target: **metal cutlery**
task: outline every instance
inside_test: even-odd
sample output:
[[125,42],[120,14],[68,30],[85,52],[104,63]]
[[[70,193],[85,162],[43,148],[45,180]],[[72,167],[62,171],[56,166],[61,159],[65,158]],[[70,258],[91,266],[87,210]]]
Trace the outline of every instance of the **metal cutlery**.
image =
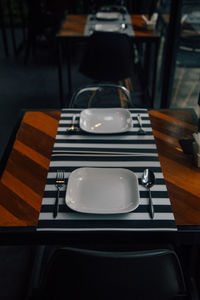
[[126,23],[121,23],[121,30],[124,30],[128,28],[126,27],[128,27]]
[[56,200],[54,208],[53,217],[56,218],[58,212],[59,204],[59,197],[60,191],[63,186],[65,182],[64,175],[64,171],[62,170],[57,170],[56,178],[56,182],[55,184],[57,189],[57,193]]
[[143,186],[147,188],[149,192],[149,203],[150,215],[153,220],[154,217],[154,210],[151,194],[151,189],[150,191],[151,187],[155,184],[155,176],[153,172],[149,169],[145,169],[142,176],[141,181]]
[[78,114],[73,114],[72,118],[72,122],[71,126],[67,129],[67,133],[70,134],[72,134],[78,132],[80,130],[76,125],[75,127],[75,123],[77,115]]
[[147,133],[143,130],[142,125],[142,119],[140,113],[139,115],[138,113],[137,118],[139,125],[139,129],[137,133],[139,135],[144,135]]

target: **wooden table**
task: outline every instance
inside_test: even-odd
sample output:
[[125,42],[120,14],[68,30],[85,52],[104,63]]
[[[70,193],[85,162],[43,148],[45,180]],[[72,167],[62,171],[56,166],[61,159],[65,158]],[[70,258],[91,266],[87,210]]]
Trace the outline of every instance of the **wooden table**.
[[[39,111],[26,111],[21,123],[2,175],[0,183],[0,229],[1,241],[8,240],[14,243],[20,241],[20,233],[22,241],[32,241],[36,240],[41,242],[41,238],[47,238],[50,236],[35,231],[37,225],[46,178],[52,149],[57,129],[60,113],[60,111],[43,110]],[[199,241],[200,229],[200,169],[195,166],[192,156],[184,154],[178,140],[181,138],[191,138],[192,133],[196,131],[197,127],[195,119],[189,110],[149,110],[153,131],[158,149],[161,164],[173,210],[178,228],[178,232],[169,234],[176,239],[184,234],[184,239],[192,239]],[[62,233],[54,235],[54,238],[63,237]],[[170,235],[167,233],[161,233],[161,237]],[[114,232],[114,236],[118,239],[118,234]],[[152,235],[148,233],[148,238],[152,239]],[[140,233],[135,235],[142,236]],[[128,237],[125,233],[124,237]]]
[[[155,30],[149,30],[145,27],[145,23],[141,15],[135,14],[130,16],[131,24],[129,24],[133,27],[134,33],[133,40],[136,45],[143,49],[142,52],[144,56],[144,61],[139,68],[146,71],[142,73],[141,80],[143,85],[147,91],[151,100],[151,106],[153,107],[154,96],[155,92],[156,83],[156,79],[157,61],[159,48],[160,38],[160,33]],[[60,102],[60,106],[64,107],[68,106],[68,103],[65,103],[66,99],[64,99],[63,86],[63,78],[62,74],[63,62],[63,51],[67,58],[67,69],[68,93],[71,97],[72,91],[71,66],[71,47],[72,43],[76,43],[82,41],[86,42],[89,36],[84,35],[85,26],[87,22],[87,16],[79,15],[67,15],[66,19],[63,22],[57,34],[58,56],[58,74],[59,80]]]

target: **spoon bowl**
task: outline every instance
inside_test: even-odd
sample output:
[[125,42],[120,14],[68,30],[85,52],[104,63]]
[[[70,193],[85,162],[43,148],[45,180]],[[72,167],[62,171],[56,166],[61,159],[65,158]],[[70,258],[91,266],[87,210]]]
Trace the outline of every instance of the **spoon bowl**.
[[141,178],[141,182],[144,187],[148,189],[149,193],[149,203],[150,215],[153,220],[154,217],[154,210],[151,194],[151,190],[150,190],[153,186],[155,183],[155,176],[153,172],[149,169],[145,169]]

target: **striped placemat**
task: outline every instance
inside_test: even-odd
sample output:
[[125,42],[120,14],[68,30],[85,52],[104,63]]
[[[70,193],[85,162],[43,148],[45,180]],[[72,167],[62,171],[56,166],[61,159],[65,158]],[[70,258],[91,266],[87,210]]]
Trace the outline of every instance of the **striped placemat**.
[[[88,15],[87,20],[85,27],[84,34],[85,35],[87,36],[92,34],[95,29],[95,25],[98,24],[102,24],[107,26],[112,25],[110,26],[117,25],[126,24],[126,28],[124,29],[122,29],[118,32],[126,34],[130,36],[134,36],[135,35],[134,32],[133,25],[132,27],[130,15],[126,14],[124,19],[111,20],[104,20],[96,19],[94,15]],[[103,29],[102,30],[103,32]]]
[[[78,134],[70,135],[65,134],[66,129],[70,126],[74,112],[78,114],[76,121],[78,124],[80,110],[76,109],[63,109],[62,111],[56,138],[53,149],[44,193],[42,203],[37,230],[56,230],[60,231],[64,230],[68,231],[79,230],[131,230],[136,231],[141,230],[146,231],[157,230],[155,231],[177,230],[166,186],[160,164],[154,138],[147,109],[130,109],[133,121],[133,128],[129,131],[123,134],[103,135],[95,135],[82,132]],[[137,209],[132,212],[123,214],[111,214],[107,215],[79,213],[71,210],[65,203],[65,197],[67,186],[68,177],[73,170],[82,167],[99,167],[126,168],[134,172],[138,178],[140,198],[140,204]],[[150,168],[154,171],[156,179],[156,183],[152,189],[152,196],[155,213],[155,218],[151,220],[148,209],[149,205],[148,191],[141,185],[140,178],[145,168]],[[59,210],[57,218],[53,219],[53,210],[57,191],[55,186],[56,170],[61,169],[65,171],[65,185],[60,195]],[[109,155],[90,155],[86,154],[82,155],[65,153],[65,151],[85,151],[106,151]],[[142,118],[143,125],[147,135],[136,135],[139,128],[137,118],[139,112]],[[119,152],[117,151],[129,153],[129,155],[115,155],[109,153],[111,152]],[[132,155],[135,151],[138,155]]]

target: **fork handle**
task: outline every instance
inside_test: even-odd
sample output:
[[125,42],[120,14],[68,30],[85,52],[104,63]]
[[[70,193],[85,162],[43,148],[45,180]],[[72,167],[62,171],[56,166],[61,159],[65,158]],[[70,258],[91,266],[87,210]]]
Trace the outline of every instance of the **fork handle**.
[[53,217],[56,218],[57,216],[59,204],[59,198],[60,190],[58,187],[57,191],[57,195],[54,208]]

